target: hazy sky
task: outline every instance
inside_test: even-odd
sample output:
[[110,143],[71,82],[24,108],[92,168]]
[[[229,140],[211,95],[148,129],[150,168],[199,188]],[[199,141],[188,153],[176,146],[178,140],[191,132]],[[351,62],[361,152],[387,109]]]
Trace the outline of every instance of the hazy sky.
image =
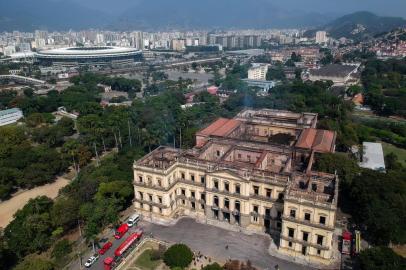
[[[256,1],[268,1],[275,4],[277,6],[286,9],[293,9],[307,11],[342,14],[363,10],[371,11],[379,15],[398,16],[406,17],[406,0],[245,0],[249,2]],[[111,13],[121,12],[132,6],[135,5],[142,0],[72,0],[84,5]],[[189,1],[204,2],[204,0],[191,0]],[[178,1],[176,0],[166,0],[169,1]],[[233,0],[226,0],[232,2],[233,4]],[[225,0],[218,0],[221,1],[227,1]]]

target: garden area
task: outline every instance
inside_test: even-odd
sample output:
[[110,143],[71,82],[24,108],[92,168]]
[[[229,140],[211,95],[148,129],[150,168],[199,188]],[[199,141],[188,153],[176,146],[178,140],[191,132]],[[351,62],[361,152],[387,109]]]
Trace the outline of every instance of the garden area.
[[195,270],[199,269],[208,270],[256,270],[249,261],[247,262],[242,262],[235,260],[228,261],[222,266],[211,258],[204,255],[199,252],[196,253],[191,250],[187,245],[179,243],[173,245],[168,248],[165,244],[154,241],[146,241],[134,255],[134,259],[127,262],[129,263],[122,268],[128,270],[132,269],[143,270],[179,270],[186,269]]

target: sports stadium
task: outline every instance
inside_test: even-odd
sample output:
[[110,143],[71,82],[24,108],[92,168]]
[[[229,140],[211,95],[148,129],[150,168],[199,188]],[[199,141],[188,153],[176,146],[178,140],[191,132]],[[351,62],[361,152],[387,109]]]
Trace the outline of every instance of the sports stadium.
[[36,53],[35,58],[37,63],[42,66],[50,66],[73,67],[85,66],[104,67],[104,66],[115,67],[129,66],[140,60],[142,56],[142,52],[133,48],[108,46],[99,47],[70,47],[47,50],[43,50]]

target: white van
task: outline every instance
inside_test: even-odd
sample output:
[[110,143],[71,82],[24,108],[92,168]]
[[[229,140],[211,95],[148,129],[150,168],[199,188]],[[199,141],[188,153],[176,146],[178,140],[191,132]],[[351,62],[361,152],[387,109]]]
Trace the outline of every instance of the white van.
[[136,223],[138,223],[140,219],[140,215],[138,214],[134,214],[130,216],[127,222],[127,224],[129,227],[133,227],[134,226],[138,224]]

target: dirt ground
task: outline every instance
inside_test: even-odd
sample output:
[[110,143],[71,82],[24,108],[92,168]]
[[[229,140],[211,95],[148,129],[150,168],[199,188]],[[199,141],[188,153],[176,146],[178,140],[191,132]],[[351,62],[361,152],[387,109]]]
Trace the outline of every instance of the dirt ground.
[[0,202],[0,227],[4,228],[13,220],[13,215],[27,203],[29,199],[44,195],[52,199],[56,198],[60,189],[67,185],[71,181],[67,179],[59,176],[55,182],[34,188],[30,190],[23,191],[16,194],[10,199],[4,202]]

